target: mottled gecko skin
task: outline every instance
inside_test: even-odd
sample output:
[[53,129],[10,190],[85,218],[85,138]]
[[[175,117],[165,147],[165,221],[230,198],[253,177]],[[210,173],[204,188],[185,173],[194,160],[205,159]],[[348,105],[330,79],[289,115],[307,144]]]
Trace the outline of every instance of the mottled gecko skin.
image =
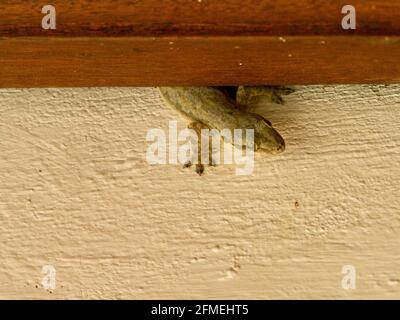
[[[235,100],[227,94],[223,88],[211,87],[160,87],[159,89],[166,102],[173,108],[178,111],[191,122],[199,122],[211,129],[223,130],[224,129],[254,129],[254,150],[260,152],[265,152],[271,154],[279,154],[285,150],[285,144],[284,140],[281,136],[272,126],[270,122],[259,115],[247,112],[238,106]],[[264,90],[269,87],[257,87],[260,89],[254,89],[250,90],[250,94],[254,93],[259,94],[260,90]],[[240,100],[246,100],[243,89],[237,93],[242,92]],[[274,97],[277,94],[272,90],[267,90],[266,93],[272,93]]]

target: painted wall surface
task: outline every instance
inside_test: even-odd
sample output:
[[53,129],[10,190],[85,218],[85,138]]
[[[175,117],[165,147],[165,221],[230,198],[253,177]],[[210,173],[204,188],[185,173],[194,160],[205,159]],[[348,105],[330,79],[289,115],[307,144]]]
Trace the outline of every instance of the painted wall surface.
[[[236,176],[234,165],[207,168],[205,176],[198,177],[193,170],[174,165],[150,166],[146,161],[146,133],[151,128],[168,129],[168,120],[179,120],[179,128],[184,128],[185,122],[161,100],[155,88],[31,89],[0,89],[0,298],[72,298],[76,299],[121,298],[139,299],[150,298],[235,298],[248,299],[283,298],[400,298],[400,85],[380,86],[321,86],[299,87],[297,92],[287,97],[285,105],[257,105],[254,109],[270,120],[286,139],[287,150],[280,156],[256,155],[253,176]],[[356,271],[356,289],[342,289],[342,268],[346,265],[354,266]],[[52,265],[56,272],[56,289],[43,289],[42,267]]]

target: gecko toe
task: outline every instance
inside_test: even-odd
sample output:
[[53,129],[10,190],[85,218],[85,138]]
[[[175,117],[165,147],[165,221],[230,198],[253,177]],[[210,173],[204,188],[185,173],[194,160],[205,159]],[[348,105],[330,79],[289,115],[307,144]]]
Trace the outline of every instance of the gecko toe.
[[204,165],[200,164],[197,164],[196,167],[196,173],[200,175],[200,176],[204,173],[205,167],[204,169]]
[[209,166],[214,167],[218,166],[217,165],[217,163],[213,161],[212,160],[209,164]]
[[190,168],[192,166],[192,162],[190,161],[186,162],[183,166],[183,168]]

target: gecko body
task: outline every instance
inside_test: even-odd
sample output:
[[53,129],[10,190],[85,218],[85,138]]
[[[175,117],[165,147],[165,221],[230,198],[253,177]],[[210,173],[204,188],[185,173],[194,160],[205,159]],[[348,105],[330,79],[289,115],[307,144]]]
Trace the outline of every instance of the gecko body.
[[[204,128],[221,130],[228,129],[232,131],[235,129],[254,129],[254,150],[260,152],[265,152],[271,154],[278,154],[284,151],[285,147],[285,141],[278,132],[274,129],[269,121],[259,115],[245,111],[242,104],[263,93],[268,96],[273,97],[279,97],[276,90],[270,89],[273,87],[248,87],[251,89],[246,91],[244,86],[233,91],[219,87],[160,87],[159,89],[161,94],[167,103],[174,109],[191,122],[190,128],[199,129]],[[204,171],[201,166],[195,171]],[[278,89],[282,91],[288,89]]]

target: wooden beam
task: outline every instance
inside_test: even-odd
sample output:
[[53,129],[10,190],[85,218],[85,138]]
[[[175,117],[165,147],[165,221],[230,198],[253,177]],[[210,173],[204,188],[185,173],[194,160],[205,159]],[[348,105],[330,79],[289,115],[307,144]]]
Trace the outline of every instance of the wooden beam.
[[43,1],[18,1],[4,0],[0,12],[0,87],[150,86],[167,85],[232,85],[350,83],[400,83],[400,3],[389,0],[355,0],[352,4],[357,8],[357,30],[345,31],[341,27],[343,1],[291,0],[173,0],[109,1],[103,0],[51,1],[57,11],[57,30],[42,30],[41,25]]
[[[400,35],[400,2],[392,0],[354,0],[350,1],[340,0],[148,0],[54,0],[50,1],[36,0],[2,0],[0,11],[0,36],[52,36],[56,35],[73,36],[149,36],[172,35],[262,35],[266,36],[297,35],[346,35],[350,34],[365,35]],[[42,30],[41,25],[42,16],[41,7],[48,3],[57,7],[57,30]],[[353,5],[357,11],[357,30],[344,32],[341,27],[342,7],[347,4]]]
[[273,37],[181,37],[151,38],[143,37],[98,38],[14,38],[1,40],[0,63],[0,86],[18,87],[89,86],[122,86],[195,85],[278,84],[351,83],[400,82],[400,37],[383,38],[379,37],[348,37],[292,36],[283,38]]

